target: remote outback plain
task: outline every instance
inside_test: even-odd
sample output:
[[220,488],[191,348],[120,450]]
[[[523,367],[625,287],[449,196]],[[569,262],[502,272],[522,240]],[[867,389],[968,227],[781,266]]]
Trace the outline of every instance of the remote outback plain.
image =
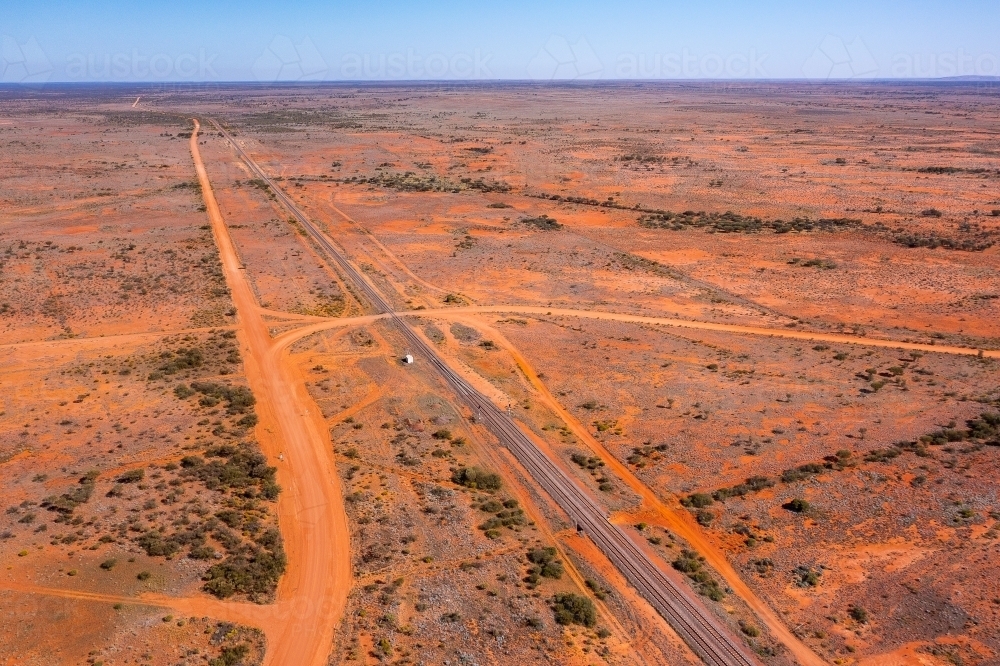
[[1000,380],[1000,108],[994,83],[370,85],[6,88],[0,98],[0,662],[4,664],[573,664],[966,665],[1000,663]]

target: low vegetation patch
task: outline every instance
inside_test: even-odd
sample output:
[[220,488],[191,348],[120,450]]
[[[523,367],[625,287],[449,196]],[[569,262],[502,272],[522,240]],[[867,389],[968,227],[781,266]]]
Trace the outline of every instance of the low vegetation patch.
[[496,473],[487,471],[474,466],[472,467],[464,467],[456,469],[452,475],[452,481],[459,485],[469,488],[491,491],[495,491],[500,489],[502,485],[502,478]]
[[486,193],[496,192],[505,193],[511,190],[510,185],[502,181],[490,181],[479,178],[463,177],[456,181],[439,177],[433,174],[421,174],[410,171],[402,172],[389,172],[378,171],[370,177],[358,176],[352,176],[338,181],[347,184],[366,184],[406,192],[445,192],[456,193],[467,190],[474,190]]
[[547,215],[543,214],[536,217],[524,217],[519,220],[518,223],[525,226],[544,231],[552,231],[561,229],[563,225]]
[[560,579],[565,571],[561,561],[557,559],[557,550],[553,547],[543,547],[529,550],[527,554],[527,558],[531,565],[528,569],[524,582],[532,589],[540,583],[542,578]]
[[555,594],[552,600],[552,607],[556,622],[562,625],[579,625],[587,627],[595,626],[597,617],[595,604],[588,598],[568,592]]
[[664,229],[676,231],[693,228],[700,228],[713,233],[759,233],[767,230],[778,233],[822,231],[831,231],[854,228],[862,226],[861,220],[845,218],[827,218],[816,220],[804,217],[797,217],[790,220],[766,220],[758,217],[742,215],[731,211],[723,213],[712,213],[689,211],[679,213],[657,210],[645,212],[638,220],[640,226],[653,229]]
[[[875,449],[864,455],[863,463],[886,463],[906,453],[912,453],[920,457],[931,456],[928,446],[940,446],[968,441],[968,447],[962,452],[971,452],[985,446],[1000,447],[1000,412],[983,412],[978,418],[966,420],[966,428],[946,427],[926,434],[914,441],[899,441],[886,448]],[[698,509],[711,505],[715,501],[724,501],[731,497],[738,497],[773,487],[779,482],[789,484],[804,480],[814,475],[845,470],[857,466],[860,462],[850,451],[840,450],[835,454],[827,457],[821,462],[804,464],[784,471],[777,479],[765,476],[754,476],[735,486],[717,489],[711,493],[700,492],[689,495],[681,499],[682,506]]]
[[727,594],[710,573],[704,566],[704,558],[692,551],[684,549],[678,557],[673,561],[672,566],[677,570],[683,573],[694,583],[700,594],[716,601],[721,601]]
[[516,529],[527,524],[527,518],[524,512],[520,507],[517,500],[511,498],[501,501],[490,498],[472,506],[480,511],[494,515],[478,526],[488,538],[500,538],[502,528]]

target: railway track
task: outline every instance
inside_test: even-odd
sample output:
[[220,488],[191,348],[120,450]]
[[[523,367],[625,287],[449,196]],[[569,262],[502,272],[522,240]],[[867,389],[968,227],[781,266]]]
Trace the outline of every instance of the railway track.
[[593,496],[543,453],[512,419],[447,365],[432,347],[396,314],[391,304],[347,259],[322,231],[318,229],[284,192],[278,188],[256,163],[214,119],[211,123],[230,143],[253,172],[269,186],[276,198],[296,219],[378,313],[386,314],[411,346],[414,356],[424,359],[438,372],[485,426],[506,446],[542,488],[595,544],[701,659],[711,666],[758,666],[759,662],[750,650],[712,615],[699,599],[666,575],[626,532],[610,522],[605,511]]

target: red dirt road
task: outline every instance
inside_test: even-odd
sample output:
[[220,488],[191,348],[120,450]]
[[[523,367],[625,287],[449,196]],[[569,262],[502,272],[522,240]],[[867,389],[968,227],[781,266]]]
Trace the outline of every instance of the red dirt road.
[[[292,339],[306,335],[309,327],[298,336],[286,336],[280,344],[271,339],[263,316],[244,275],[211,187],[197,144],[200,126],[197,122],[191,141],[191,151],[228,284],[239,315],[239,336],[246,350],[246,370],[251,389],[258,400],[261,422],[256,431],[262,448],[273,463],[278,463],[278,479],[284,490],[278,501],[278,518],[288,558],[288,570],[279,583],[275,608],[261,609],[268,641],[266,664],[325,665],[332,647],[334,631],[344,610],[351,584],[349,531],[327,427],[320,413],[313,405],[295,369],[283,353]],[[216,606],[215,600],[206,600],[208,606]],[[277,461],[283,452],[285,461]]]

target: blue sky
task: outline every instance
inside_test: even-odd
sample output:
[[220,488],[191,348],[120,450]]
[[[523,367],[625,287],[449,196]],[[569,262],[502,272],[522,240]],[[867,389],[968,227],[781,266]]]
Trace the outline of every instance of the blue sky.
[[603,2],[435,2],[421,6],[398,2],[306,2],[290,3],[189,1],[161,2],[8,0],[0,5],[0,35],[3,39],[0,79],[7,81],[119,81],[142,82],[190,80],[229,81],[492,78],[501,79],[648,78],[802,78],[927,77],[957,75],[1000,75],[1000,11],[995,0],[890,2],[844,0],[817,7],[801,2],[634,2],[626,5]]

